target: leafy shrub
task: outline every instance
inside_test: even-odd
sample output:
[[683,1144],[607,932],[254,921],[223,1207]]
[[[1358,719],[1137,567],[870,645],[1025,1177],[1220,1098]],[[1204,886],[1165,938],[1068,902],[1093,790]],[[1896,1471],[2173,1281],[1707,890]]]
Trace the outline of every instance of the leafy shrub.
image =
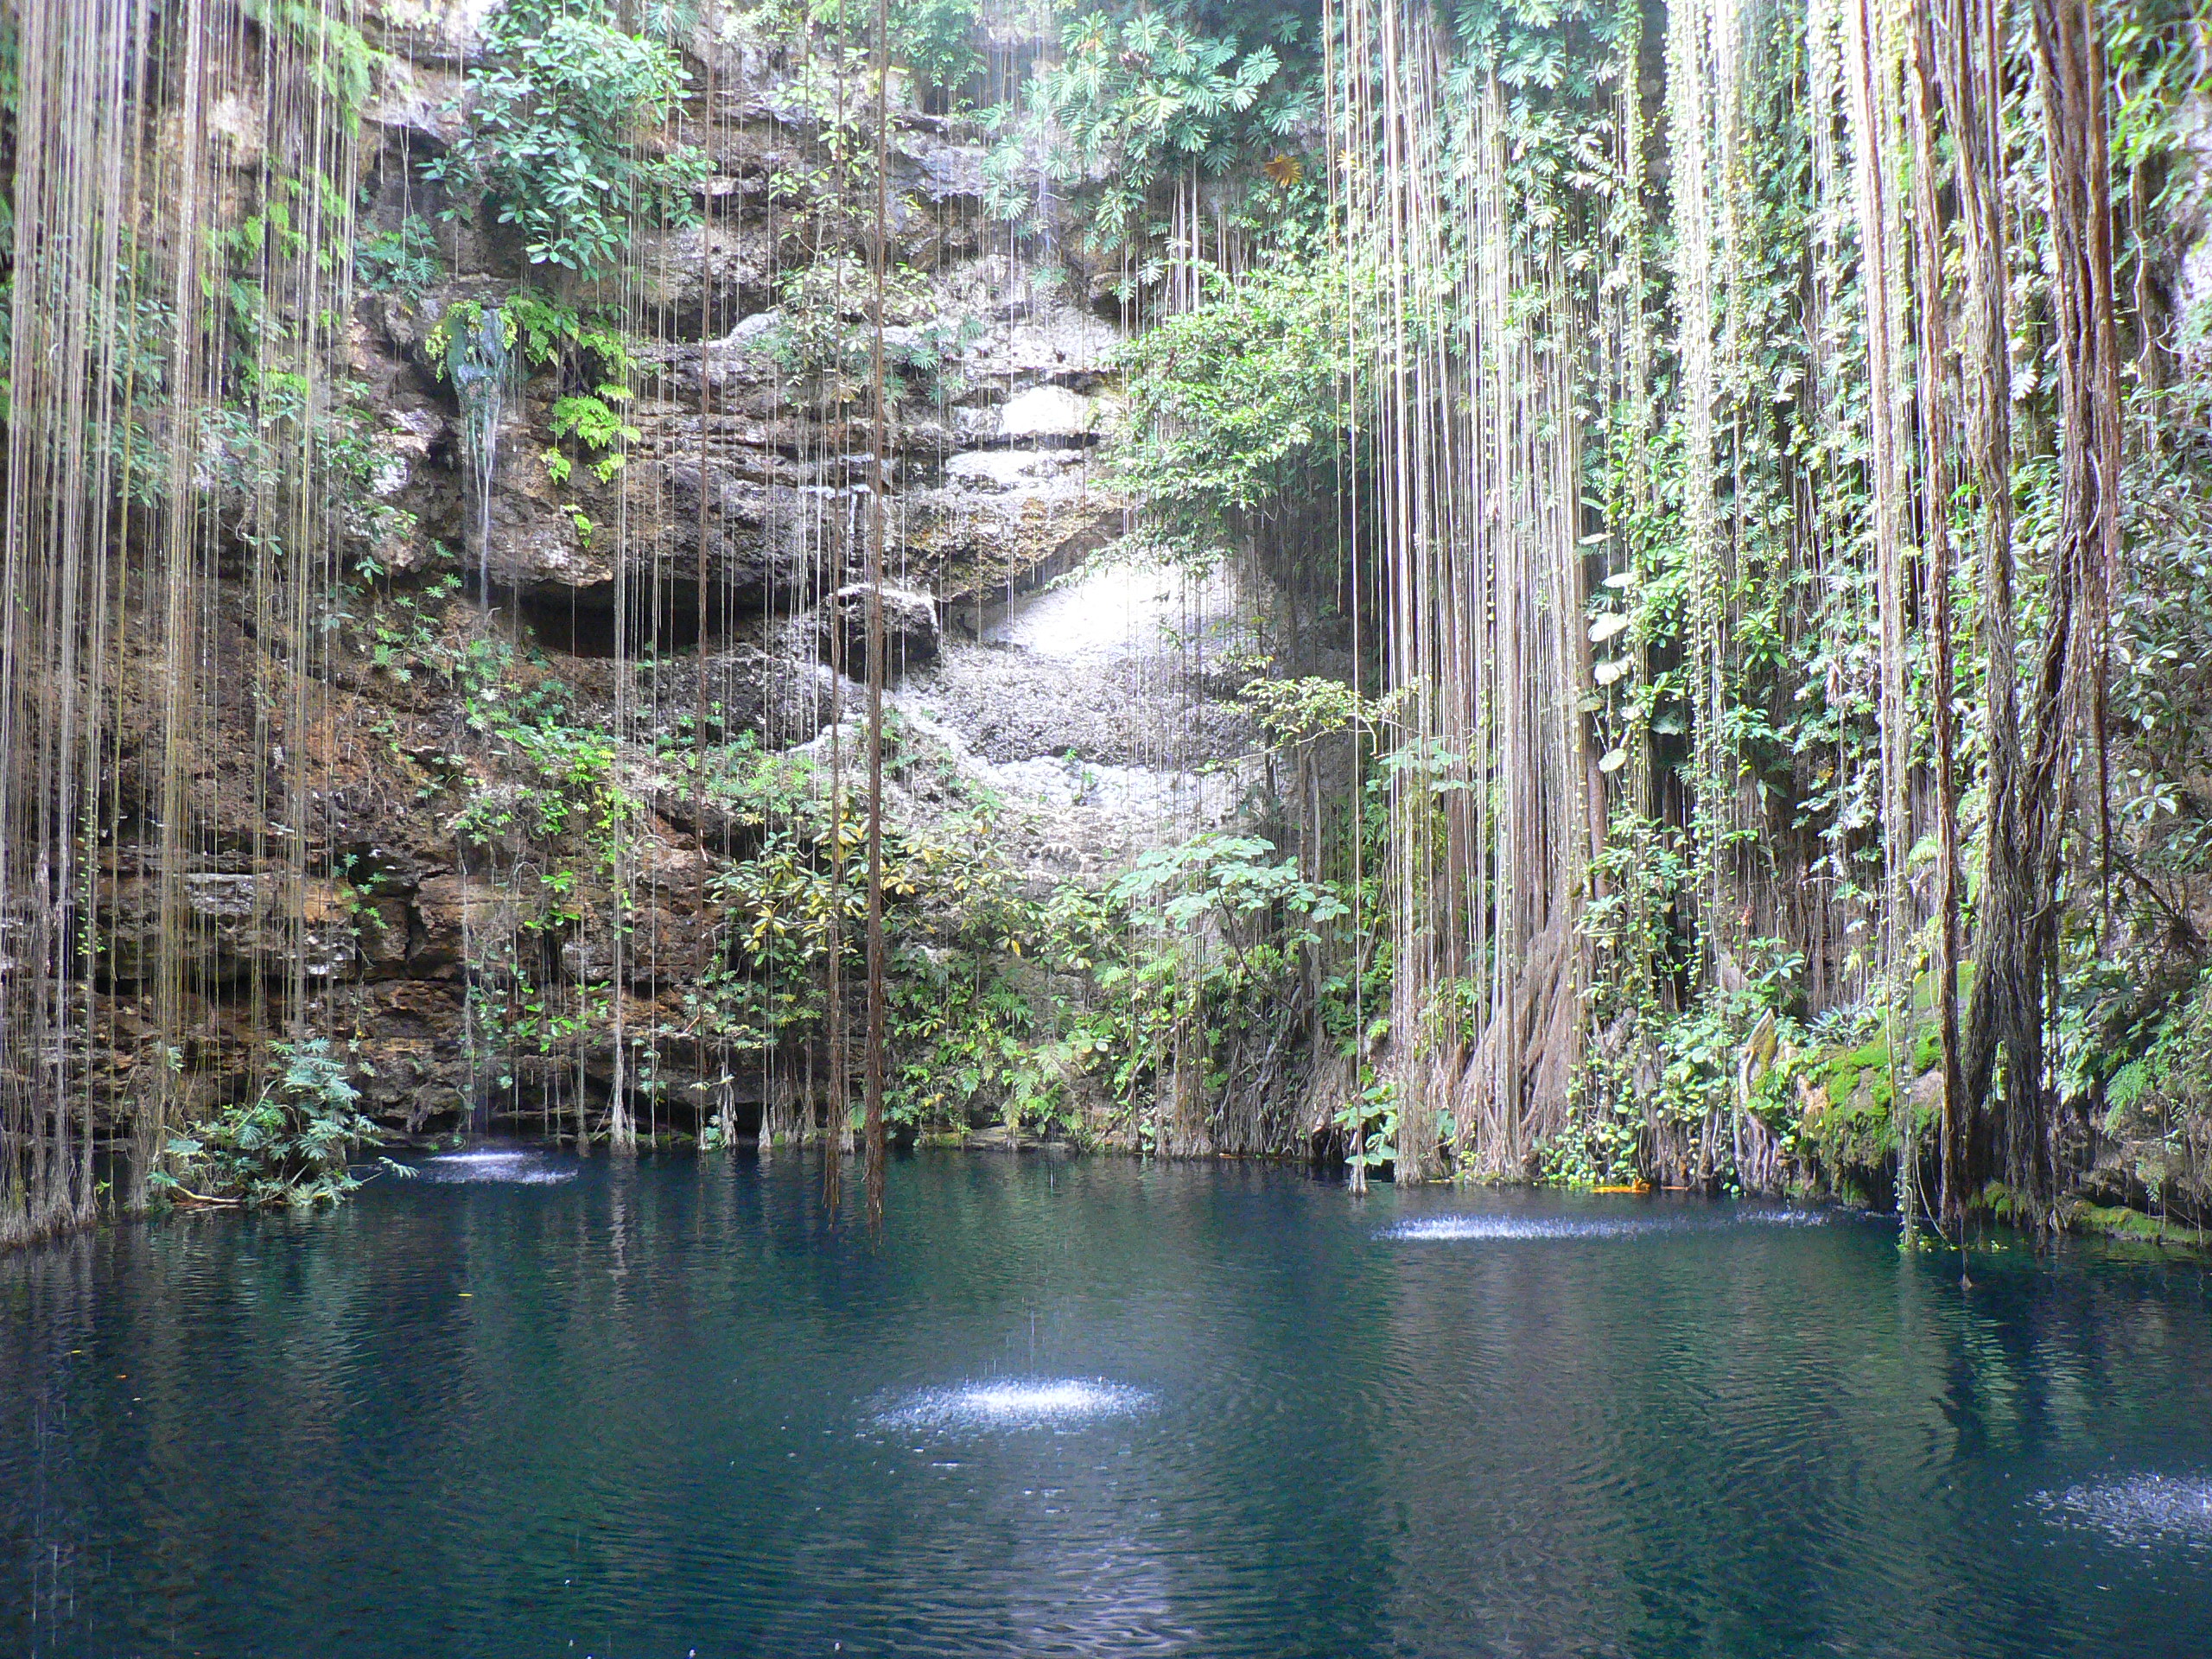
[[499,307],[527,363],[536,369],[553,368],[587,378],[626,380],[636,365],[626,338],[618,325],[601,317],[588,316],[533,289],[524,287],[508,297]]
[[423,291],[439,282],[444,272],[431,226],[420,215],[409,215],[398,227],[362,238],[354,246],[355,270],[361,285],[371,292],[398,295],[410,301],[419,300]]
[[[1214,35],[1204,25],[1146,8],[1118,18],[1100,9],[1071,20],[1063,31],[1061,62],[1041,68],[1030,85],[1028,119],[1011,125],[991,160],[993,206],[1006,218],[1020,217],[1032,204],[1028,187],[1040,156],[1047,175],[1068,188],[1089,221],[1090,243],[1102,254],[1151,242],[1154,189],[1195,170],[1218,178],[1241,162],[1256,162],[1300,129],[1313,108],[1312,90],[1286,68],[1283,54],[1301,43],[1310,23],[1288,9],[1247,6],[1239,19],[1270,38],[1248,50],[1234,31]],[[1146,260],[1136,281],[1148,285],[1161,274],[1157,260]]]
[[2106,1116],[2100,1128],[2120,1147],[2152,1194],[2186,1198],[2200,1207],[2212,1193],[2212,969],[2207,969],[2188,989],[2165,1004],[2152,1024],[2151,1039],[2139,1055],[2118,1069],[2105,1088]]
[[[609,481],[625,463],[626,452],[620,446],[640,441],[643,430],[619,416],[614,405],[629,398],[628,390],[613,383],[603,383],[593,392],[571,395],[556,401],[550,411],[550,424],[555,439],[573,437],[595,454],[591,469],[602,483]],[[549,447],[543,457],[550,475],[556,483],[565,483],[572,473],[573,461],[556,447]]]
[[[893,61],[908,68],[921,86],[936,91],[948,105],[971,78],[986,67],[974,38],[981,11],[979,0],[890,0],[887,8],[890,35],[889,51]],[[849,45],[866,50],[873,37],[874,8],[865,0],[810,0],[807,14],[814,23],[843,36]]]
[[1217,274],[1209,276],[1207,302],[1130,340],[1118,354],[1130,393],[1129,420],[1113,455],[1118,478],[1146,506],[1154,531],[1180,551],[1193,552],[1222,543],[1238,518],[1266,505],[1333,500],[1340,471],[1352,461],[1346,416],[1351,405],[1351,365],[1346,346],[1346,283],[1340,267],[1292,258],[1251,272],[1235,284]]
[[627,244],[632,214],[651,212],[677,226],[697,223],[697,209],[687,192],[711,170],[708,158],[694,146],[678,146],[662,156],[645,154],[636,143],[640,129],[665,122],[689,79],[676,53],[662,43],[626,33],[613,24],[603,3],[563,6],[551,0],[515,0],[490,26],[484,64],[472,71],[459,109],[467,126],[446,155],[424,169],[461,200],[493,204],[499,222],[520,228],[529,260],[594,276],[613,266]]
[[[466,411],[485,406],[489,391],[502,385],[518,360],[529,371],[550,370],[564,385],[582,387],[556,398],[548,416],[553,438],[541,456],[553,482],[567,483],[575,460],[560,448],[561,440],[573,439],[590,451],[592,471],[604,484],[626,463],[626,445],[639,441],[642,432],[618,412],[633,396],[626,381],[636,364],[621,329],[525,288],[489,309],[479,300],[458,300],[448,307],[427,337],[426,348],[438,372],[453,384]],[[490,422],[489,413],[472,418]]]
[[1110,889],[1110,897],[1127,906],[1158,906],[1157,917],[1173,928],[1188,928],[1212,917],[1226,926],[1240,920],[1299,916],[1306,923],[1291,942],[1313,944],[1308,931],[1349,912],[1338,893],[1303,880],[1295,859],[1277,857],[1274,842],[1258,837],[1205,833],[1177,845],[1149,850]]
[[[874,360],[871,277],[861,261],[848,254],[813,260],[779,281],[780,321],[764,343],[772,358],[785,373],[804,384],[826,406],[858,403],[872,396]],[[901,264],[887,272],[885,294],[887,398],[894,404],[915,397],[931,401],[957,396],[961,390],[952,364],[984,332],[981,321],[966,313],[944,314],[925,275]]]
[[243,0],[242,11],[268,34],[289,37],[304,54],[309,75],[318,88],[338,103],[350,126],[358,124],[359,111],[371,96],[378,73],[390,58],[372,47],[357,27],[331,15],[327,6],[307,0]]
[[974,33],[982,11],[978,0],[897,0],[889,9],[892,56],[908,66],[919,81],[946,94],[954,94],[986,65],[974,41]]
[[2212,805],[2197,781],[2212,771],[2212,388],[2194,382],[2163,393],[2138,393],[2137,409],[2165,435],[2159,447],[2132,460],[2123,488],[2123,572],[2113,597],[2110,710],[2114,734],[2125,743],[2113,765],[2114,815],[2134,830],[2143,865],[2159,876],[2196,875],[2212,868]]
[[307,1205],[336,1200],[359,1185],[346,1168],[355,1147],[379,1143],[383,1136],[375,1124],[356,1109],[358,1092],[347,1079],[348,1065],[334,1055],[327,1038],[271,1045],[279,1066],[254,1102],[233,1104],[167,1144],[174,1168],[154,1173],[150,1182],[157,1191],[257,1207]]

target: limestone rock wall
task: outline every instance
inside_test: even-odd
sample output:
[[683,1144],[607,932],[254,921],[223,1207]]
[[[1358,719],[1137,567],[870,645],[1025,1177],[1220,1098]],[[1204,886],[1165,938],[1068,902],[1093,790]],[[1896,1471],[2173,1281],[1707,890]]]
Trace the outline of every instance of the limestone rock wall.
[[[181,877],[185,915],[164,919],[162,871],[111,860],[95,922],[107,938],[95,1086],[120,1108],[173,1065],[188,1111],[256,1087],[257,1048],[289,992],[304,1026],[348,1049],[370,1107],[409,1130],[454,1128],[498,1109],[555,1129],[594,1119],[613,1088],[639,1086],[619,1033],[661,1030],[652,1097],[696,1114],[703,1077],[757,1100],[774,1080],[732,1077],[683,1039],[685,994],[722,950],[715,876],[758,842],[758,823],[685,779],[677,759],[704,737],[773,753],[812,742],[860,703],[856,638],[874,460],[870,407],[793,343],[826,321],[809,272],[865,268],[865,224],[809,192],[833,170],[822,100],[773,45],[731,29],[686,43],[695,89],[677,125],[712,159],[694,227],[639,232],[621,271],[595,282],[530,267],[493,217],[449,200],[423,172],[460,130],[459,101],[499,0],[369,0],[362,27],[385,59],[361,121],[359,239],[429,225],[440,272],[429,284],[359,293],[347,335],[353,417],[371,453],[343,550],[349,576],[326,619],[303,721],[267,695],[298,666],[259,631],[238,573],[253,531],[243,501],[214,502],[233,547],[212,601],[226,686],[194,738],[193,867]],[[886,344],[902,364],[934,353],[929,373],[903,372],[883,457],[894,673],[933,660],[944,626],[1071,564],[1120,532],[1122,509],[1094,474],[1095,448],[1114,416],[1113,326],[1083,304],[1085,276],[1012,244],[983,209],[981,135],[909,104],[893,113],[891,257],[903,274]],[[601,477],[575,442],[566,479],[547,464],[556,400],[592,388],[573,358],[510,373],[491,431],[477,430],[438,359],[435,329],[453,306],[498,307],[523,287],[624,329],[633,355],[622,465]],[[149,766],[163,711],[149,696],[121,746],[120,810],[152,817],[161,796]],[[555,702],[570,750],[551,758],[508,731],[506,709]],[[195,1036],[165,1059],[160,1007],[181,996]],[[273,851],[268,824],[295,806],[312,844]],[[306,804],[282,798],[287,749],[316,782]],[[166,927],[194,944],[164,964],[146,946]],[[850,336],[863,315],[854,300],[828,308],[826,327]]]

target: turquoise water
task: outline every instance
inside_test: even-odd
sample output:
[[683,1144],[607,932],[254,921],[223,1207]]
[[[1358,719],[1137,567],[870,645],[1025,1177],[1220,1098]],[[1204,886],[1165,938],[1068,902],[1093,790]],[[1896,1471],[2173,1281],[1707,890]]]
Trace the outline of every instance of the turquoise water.
[[1754,1206],[1381,1189],[1363,1199],[1277,1169],[940,1154],[893,1168],[885,1237],[824,1224],[810,1167],[668,1159],[624,1166],[526,1155],[432,1165],[433,1180],[376,1182],[343,1211],[311,1218],[177,1218],[0,1262],[0,1654],[30,1656],[590,1656],[590,1659],[798,1655],[2102,1655],[2212,1654],[2212,1288],[2195,1262],[1993,1255],[1963,1294],[1949,1262],[1901,1260],[1887,1224]]

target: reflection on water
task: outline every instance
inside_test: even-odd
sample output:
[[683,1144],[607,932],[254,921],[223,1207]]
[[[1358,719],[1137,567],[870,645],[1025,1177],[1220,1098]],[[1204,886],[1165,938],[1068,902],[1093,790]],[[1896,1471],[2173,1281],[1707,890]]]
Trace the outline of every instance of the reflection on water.
[[1837,1215],[1802,1226],[1772,1207],[1382,1189],[1363,1201],[1287,1171],[943,1154],[895,1166],[884,1237],[820,1213],[818,1172],[798,1159],[438,1163],[442,1170],[540,1168],[571,1179],[378,1181],[330,1214],[178,1217],[0,1261],[0,1655],[48,1659],[203,1654],[353,1659],[920,1655],[1180,1655],[1199,1659],[1484,1656],[2165,1656],[2200,1649],[2212,1616],[2203,1503],[2212,1459],[2212,1294],[2193,1265],[2012,1253],[1977,1259],[1970,1290],[1943,1257],[1901,1258],[1892,1226]]

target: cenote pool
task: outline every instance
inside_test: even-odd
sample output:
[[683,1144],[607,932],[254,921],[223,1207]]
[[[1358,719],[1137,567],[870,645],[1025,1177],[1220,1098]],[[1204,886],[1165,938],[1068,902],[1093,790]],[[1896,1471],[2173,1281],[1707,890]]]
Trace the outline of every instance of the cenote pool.
[[1758,1206],[1381,1189],[1362,1200],[1288,1171],[956,1154],[913,1156],[892,1171],[888,1234],[824,1225],[812,1166],[666,1159],[626,1166],[523,1154],[446,1161],[315,1219],[198,1217],[130,1227],[0,1263],[0,1654],[345,1659],[577,1655],[605,1659],[838,1655],[1658,1655],[2172,1656],[2212,1652],[2212,1288],[2195,1261],[1988,1257],[1965,1294],[1948,1261],[1903,1262],[1885,1224]]

